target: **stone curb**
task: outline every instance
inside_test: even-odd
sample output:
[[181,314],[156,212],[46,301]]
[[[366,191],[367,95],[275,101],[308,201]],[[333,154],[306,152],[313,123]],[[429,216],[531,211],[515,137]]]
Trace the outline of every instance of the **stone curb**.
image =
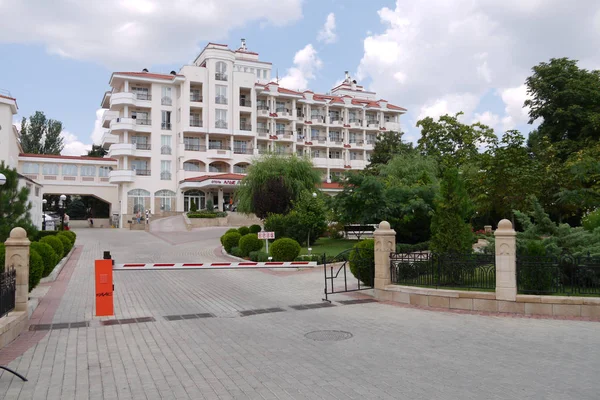
[[184,222],[186,226],[186,230],[189,231],[191,231],[193,226],[189,218],[188,218],[186,213],[183,213]]
[[67,263],[70,258],[76,247],[75,245],[74,245],[70,252],[64,257],[62,259],[55,267],[51,273],[46,277],[41,279],[39,283],[47,283],[55,281],[63,267]]

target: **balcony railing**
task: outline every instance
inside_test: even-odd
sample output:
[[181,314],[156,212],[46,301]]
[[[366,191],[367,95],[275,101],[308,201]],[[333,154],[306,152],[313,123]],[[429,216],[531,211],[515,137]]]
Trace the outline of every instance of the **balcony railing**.
[[315,141],[324,142],[328,139],[324,136],[311,136],[311,141]]
[[152,99],[152,98],[151,94],[146,93],[142,92],[134,92],[137,100],[148,100],[148,101]]
[[298,110],[297,111],[297,118],[304,118],[305,114],[302,111]]
[[196,119],[190,119],[189,125],[191,126],[189,127],[202,127],[203,125],[203,124],[202,120]]
[[269,110],[269,106],[264,104],[259,103],[257,107],[257,110],[263,110],[267,111]]
[[171,97],[165,96],[161,98],[161,105],[171,106],[172,105],[172,101]]
[[231,147],[229,146],[223,145],[216,143],[209,144],[209,150],[231,150]]
[[151,174],[151,170],[147,169],[135,169],[135,174],[139,176],[150,176]]
[[171,130],[171,123],[167,122],[162,122],[161,125],[161,129],[164,130]]
[[251,101],[248,99],[246,99],[240,98],[240,106],[249,107],[251,106]]
[[204,145],[189,144],[185,144],[184,146],[184,150],[189,151],[206,151],[206,146]]
[[311,118],[312,121],[323,122],[324,122],[325,118],[323,115],[312,115]]
[[136,147],[137,150],[151,150],[151,146],[150,143],[134,143]]
[[269,132],[270,132],[268,128],[260,127],[258,127],[257,130],[258,133],[261,134],[266,135],[264,134],[269,134]]
[[329,141],[332,142],[341,142],[343,141],[342,137],[338,136],[329,136]]
[[259,148],[258,151],[259,154],[265,154],[269,152],[269,149],[267,148]]
[[367,119],[366,121],[367,125],[379,125],[379,121],[374,119]]
[[252,131],[251,124],[247,123],[240,123],[240,130],[247,131]]
[[215,74],[215,79],[221,81],[227,81],[228,79],[227,74],[218,72],[216,73]]
[[147,118],[135,118],[137,126],[138,125],[151,125],[151,120]]
[[233,168],[234,173],[245,174],[247,171],[247,169],[242,167],[234,166],[234,170]]
[[376,140],[374,139],[367,139],[366,143],[369,144],[375,144]]
[[171,172],[166,171],[162,171],[160,177],[161,175],[161,180],[171,180]]
[[297,142],[303,142],[305,139],[305,137],[301,135],[298,135],[297,138]]
[[203,99],[202,95],[198,94],[191,93],[190,96],[190,101],[195,102],[202,102],[203,100]]
[[215,128],[226,129],[227,129],[228,125],[226,121],[221,120],[217,120],[215,123]]
[[276,110],[277,113],[291,113],[290,109],[285,107],[277,107]]
[[166,155],[170,155],[172,154],[172,150],[171,146],[166,145],[162,145],[164,146],[161,146],[161,154]]
[[285,130],[280,129],[276,130],[276,135],[290,136],[293,135],[294,131],[292,130]]
[[234,150],[233,150],[235,154],[253,154],[253,148],[245,147],[235,147],[234,145]]
[[227,98],[224,96],[216,96],[215,99],[215,103],[218,104],[227,105],[228,103]]
[[349,123],[361,124],[362,122],[362,120],[357,118],[354,118],[350,117],[349,119]]

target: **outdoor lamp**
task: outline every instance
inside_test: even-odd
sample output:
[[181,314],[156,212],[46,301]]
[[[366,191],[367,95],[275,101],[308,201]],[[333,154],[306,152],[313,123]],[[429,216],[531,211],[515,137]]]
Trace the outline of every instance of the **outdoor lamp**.
[[6,176],[4,174],[0,173],[0,186],[4,185],[6,182]]
[[66,194],[65,196],[64,194],[60,196],[60,201],[62,202],[66,201]]
[[42,230],[45,231],[46,229],[46,220],[45,222],[46,216],[45,218],[45,213],[44,208],[45,210],[45,205],[47,204],[47,200],[45,199],[43,199],[42,202],[42,215],[43,219],[42,224]]

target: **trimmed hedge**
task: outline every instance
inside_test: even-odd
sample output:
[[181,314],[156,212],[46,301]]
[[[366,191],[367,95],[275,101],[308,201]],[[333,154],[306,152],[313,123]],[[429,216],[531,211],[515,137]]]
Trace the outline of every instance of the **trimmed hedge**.
[[30,248],[29,269],[29,291],[36,287],[42,277],[44,270],[44,262],[42,258],[35,249]]
[[300,244],[296,241],[292,239],[286,238],[281,238],[274,241],[270,248],[271,254],[275,261],[293,261],[300,254],[301,248]]
[[233,247],[231,250],[230,254],[233,256],[238,257],[242,257],[240,248],[238,247]]
[[53,249],[49,244],[41,242],[31,242],[30,248],[34,250],[41,256],[44,263],[44,269],[41,277],[47,277],[52,271],[57,264],[60,259],[57,255]]
[[243,226],[239,228],[238,227],[238,232],[243,236],[250,233],[249,227]]
[[188,213],[188,218],[208,218],[208,219],[212,218],[216,218],[219,216],[215,213],[205,212],[198,212],[194,213]]
[[235,247],[239,247],[239,245],[240,241],[242,237],[237,231],[235,232],[230,232],[225,234],[222,238],[222,242],[223,246],[227,253],[230,253],[232,248]]
[[260,225],[254,224],[249,227],[249,233],[257,233],[261,231],[262,229]]
[[251,261],[258,262],[267,262],[269,257],[267,253],[263,251],[253,251],[249,253],[249,257]]
[[66,231],[66,230],[64,231],[60,231],[59,235],[60,234],[67,236],[71,241],[71,242],[75,243],[76,239],[76,235],[75,232],[68,230],[70,231]]
[[41,241],[39,242],[46,243],[51,246],[59,258],[59,260],[63,258],[65,254],[65,251],[63,243],[58,237],[54,236],[46,236],[39,240]]
[[62,241],[64,249],[64,253],[63,256],[65,256],[69,253],[73,246],[73,243],[68,236],[61,234],[55,236]]
[[226,234],[234,232],[235,233],[239,233],[237,229],[233,228],[229,228],[220,238],[220,241],[223,246],[223,240]]
[[397,244],[396,248],[396,252],[399,253],[407,253],[423,251],[429,250],[429,241],[424,242],[415,244],[405,244],[403,243]]
[[239,246],[242,252],[243,257],[248,256],[251,251],[257,251],[261,250],[264,244],[262,240],[258,239],[257,234],[253,234],[249,233],[249,234],[243,236],[239,241]]
[[352,250],[349,255],[350,266],[350,270],[355,277],[368,286],[373,286],[374,268],[374,239],[368,239],[359,242],[353,246]]
[[55,236],[57,235],[59,231],[57,230],[53,230],[55,231],[38,231],[35,235],[35,241],[40,241],[43,237],[50,236]]

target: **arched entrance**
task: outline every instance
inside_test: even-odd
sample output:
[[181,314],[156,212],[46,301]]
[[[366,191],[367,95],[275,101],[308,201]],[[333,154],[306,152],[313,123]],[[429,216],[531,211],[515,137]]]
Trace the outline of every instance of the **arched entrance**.
[[184,212],[188,212],[191,208],[192,202],[196,205],[197,209],[205,209],[206,205],[206,200],[204,192],[199,190],[193,190],[184,192]]

